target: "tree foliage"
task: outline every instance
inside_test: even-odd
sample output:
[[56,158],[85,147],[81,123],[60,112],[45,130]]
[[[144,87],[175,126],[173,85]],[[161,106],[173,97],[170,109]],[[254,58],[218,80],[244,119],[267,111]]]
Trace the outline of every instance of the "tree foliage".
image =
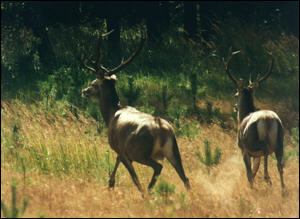
[[[227,56],[228,47],[243,51],[232,63],[233,74],[248,80],[250,73],[253,79],[267,67],[268,59],[264,52],[265,49],[272,50],[276,62],[272,80],[282,77],[295,83],[283,90],[290,93],[299,90],[298,79],[298,27],[296,19],[298,15],[298,2],[277,3],[273,2],[252,3],[240,2],[178,2],[174,1],[126,2],[15,2],[3,1],[1,5],[2,18],[1,27],[1,99],[21,97],[27,100],[34,99],[40,100],[45,99],[62,100],[86,109],[86,104],[81,98],[81,90],[95,77],[82,66],[95,56],[99,35],[111,29],[115,30],[102,44],[103,66],[110,68],[115,67],[123,57],[128,57],[137,46],[141,35],[139,25],[147,29],[148,39],[146,46],[137,59],[123,71],[123,80],[133,76],[143,91],[132,103],[159,106],[159,100],[151,92],[162,93],[163,107],[162,114],[169,110],[170,102],[187,105],[195,112],[198,100],[210,94],[217,96],[232,89],[223,75],[224,69],[222,58]],[[167,80],[165,88],[154,85],[156,79],[152,80],[153,86],[137,80],[149,76]],[[275,89],[281,90],[285,86],[281,79]],[[120,90],[126,89],[126,83],[119,83],[125,85]],[[164,90],[168,85],[168,93]],[[300,106],[296,102],[296,109]]]

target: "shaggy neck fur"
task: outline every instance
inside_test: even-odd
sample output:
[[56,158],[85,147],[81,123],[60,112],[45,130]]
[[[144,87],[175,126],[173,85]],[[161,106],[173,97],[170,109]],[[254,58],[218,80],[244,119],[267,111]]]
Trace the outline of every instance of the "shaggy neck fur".
[[246,116],[250,113],[255,111],[254,103],[253,102],[253,98],[251,92],[247,89],[243,89],[243,90],[239,92],[242,92],[241,95],[238,105],[238,120],[239,124],[241,123]]
[[114,81],[106,81],[101,85],[100,98],[100,103],[99,101],[101,113],[107,127],[109,126],[110,122],[114,116],[116,111],[120,109],[119,98],[116,91],[114,84]]

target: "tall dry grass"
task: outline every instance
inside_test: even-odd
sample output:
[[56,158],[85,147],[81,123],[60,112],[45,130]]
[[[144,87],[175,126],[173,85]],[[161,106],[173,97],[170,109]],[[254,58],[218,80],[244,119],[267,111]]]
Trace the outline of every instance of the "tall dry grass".
[[[288,192],[286,196],[282,197],[281,192],[280,180],[274,157],[269,159],[269,174],[273,184],[271,188],[263,181],[263,168],[260,168],[254,182],[254,189],[250,189],[244,165],[241,154],[236,144],[236,135],[234,130],[225,130],[217,125],[198,125],[199,133],[195,138],[177,138],[186,174],[189,178],[192,187],[191,191],[186,191],[181,180],[175,171],[167,161],[162,162],[164,167],[160,176],[171,185],[175,185],[175,193],[169,195],[167,201],[163,201],[160,194],[147,195],[144,199],[133,183],[127,171],[121,164],[117,173],[116,185],[113,190],[108,190],[108,176],[114,164],[115,153],[110,150],[105,132],[98,134],[96,121],[77,110],[77,118],[66,108],[53,103],[48,109],[43,105],[39,103],[28,105],[16,101],[12,103],[1,102],[1,199],[6,203],[10,203],[11,199],[10,185],[13,177],[19,182],[17,189],[18,204],[25,196],[30,201],[24,217],[37,217],[41,216],[52,217],[283,217],[299,217],[299,145],[287,134],[285,138],[285,152],[296,151],[286,159],[284,170],[284,178]],[[213,150],[217,147],[223,152],[219,164],[211,167],[209,175],[206,168],[195,156],[195,152],[203,150],[205,139],[209,139]],[[136,171],[143,186],[147,187],[152,175],[152,169],[139,164],[134,163]]]

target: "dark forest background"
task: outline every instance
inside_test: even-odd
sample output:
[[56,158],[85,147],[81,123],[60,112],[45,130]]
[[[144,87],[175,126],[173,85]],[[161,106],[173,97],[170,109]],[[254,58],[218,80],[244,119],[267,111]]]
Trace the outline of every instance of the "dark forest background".
[[148,38],[147,43],[139,57],[118,75],[118,91],[123,104],[135,105],[142,110],[153,114],[165,116],[174,121],[181,116],[187,116],[199,111],[199,103],[205,103],[207,113],[219,114],[218,110],[213,111],[212,104],[208,98],[231,99],[234,92],[234,86],[226,76],[223,59],[227,57],[229,47],[241,51],[241,55],[235,57],[232,62],[232,73],[238,77],[253,80],[263,74],[270,61],[264,50],[272,51],[276,63],[271,76],[266,82],[260,93],[261,98],[267,97],[273,100],[286,99],[294,110],[299,111],[298,93],[299,87],[299,1],[293,1],[146,1],[107,1],[103,2],[87,1],[47,1],[43,2],[33,1],[17,2],[1,1],[1,100],[11,100],[16,98],[24,102],[41,101],[48,106],[51,101],[63,103],[76,113],[75,107],[85,110],[101,121],[99,113],[92,103],[81,98],[81,91],[95,77],[83,66],[96,52],[96,45],[99,34],[114,30],[105,41],[102,48],[104,56],[103,65],[110,68],[118,65],[123,57],[127,58],[138,46],[141,35],[140,28],[147,30]]

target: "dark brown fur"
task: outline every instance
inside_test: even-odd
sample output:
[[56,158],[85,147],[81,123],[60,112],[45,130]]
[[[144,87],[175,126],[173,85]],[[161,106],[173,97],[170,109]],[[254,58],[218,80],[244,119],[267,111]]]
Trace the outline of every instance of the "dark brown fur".
[[115,181],[115,176],[119,163],[122,162],[128,170],[133,180],[133,181],[140,191],[143,191],[142,187],[139,181],[132,164],[133,161],[152,167],[154,171],[151,181],[148,186],[150,190],[154,185],[162,169],[162,165],[155,160],[157,160],[166,157],[173,166],[184,183],[188,190],[190,187],[189,181],[185,174],[182,166],[181,159],[172,126],[165,120],[139,111],[132,107],[120,107],[118,101],[119,99],[115,90],[115,83],[112,78],[99,79],[99,78],[92,82],[92,86],[83,90],[83,96],[93,98],[98,100],[101,112],[107,127],[108,127],[108,133],[109,143],[112,149],[118,154],[115,167],[110,177],[109,184],[110,187],[114,187]]
[[[226,65],[226,72],[230,78],[235,84],[238,90],[237,97],[238,125],[238,145],[241,150],[246,168],[248,180],[252,189],[254,178],[258,170],[260,162],[260,157],[264,155],[264,175],[265,181],[271,185],[271,181],[269,176],[267,167],[268,155],[275,152],[278,171],[280,175],[282,191],[284,194],[285,188],[283,180],[283,169],[282,165],[283,149],[283,139],[284,137],[282,124],[280,119],[275,112],[268,110],[263,110],[255,111],[253,96],[253,89],[259,85],[260,83],[268,78],[272,69],[274,61],[272,54],[268,52],[272,59],[272,61],[267,73],[261,78],[256,80],[254,83],[250,82],[248,86],[243,86],[243,79],[237,80],[229,73],[229,64],[232,56],[239,53],[239,51],[232,53],[230,48],[229,55]],[[254,167],[251,167],[251,158],[253,158]]]

